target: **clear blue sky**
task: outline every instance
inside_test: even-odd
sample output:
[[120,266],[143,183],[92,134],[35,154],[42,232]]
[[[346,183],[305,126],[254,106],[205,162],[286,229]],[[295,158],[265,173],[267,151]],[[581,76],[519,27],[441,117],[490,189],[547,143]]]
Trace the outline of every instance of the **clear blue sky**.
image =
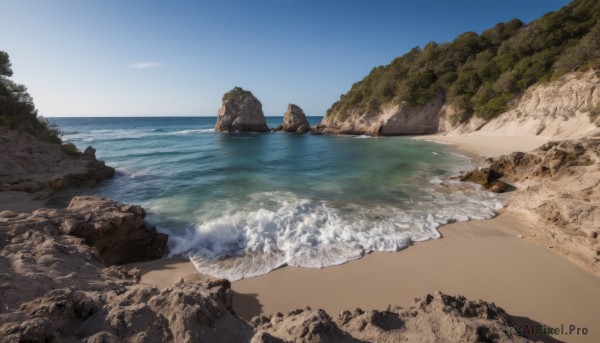
[[385,64],[416,46],[422,46],[430,41],[445,42],[466,31],[480,32],[502,21],[518,18],[527,22],[567,4],[568,0],[422,0],[418,1],[344,0],[206,0],[0,0],[2,13],[0,24],[0,49],[9,52],[13,64],[14,80],[27,86],[41,114],[51,116],[188,115],[216,115],[223,93],[237,85],[250,90],[261,100],[266,115],[282,115],[289,102],[298,104],[310,115],[322,115],[328,107],[375,66]]

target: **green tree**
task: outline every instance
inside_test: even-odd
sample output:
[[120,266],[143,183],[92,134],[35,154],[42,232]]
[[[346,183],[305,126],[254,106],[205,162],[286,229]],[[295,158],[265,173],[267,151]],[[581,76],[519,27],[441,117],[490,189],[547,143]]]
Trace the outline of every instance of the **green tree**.
[[13,74],[12,68],[9,56],[6,52],[0,50],[0,115],[2,126],[7,126],[11,128],[31,133],[47,141],[54,143],[61,143],[60,132],[57,128],[49,123],[46,119],[39,117],[32,98],[27,91],[27,87],[15,83],[9,79]]

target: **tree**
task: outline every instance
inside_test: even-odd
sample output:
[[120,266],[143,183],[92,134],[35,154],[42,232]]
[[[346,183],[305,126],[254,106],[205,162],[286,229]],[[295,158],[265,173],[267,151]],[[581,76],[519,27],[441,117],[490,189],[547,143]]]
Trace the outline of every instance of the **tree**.
[[0,51],[0,125],[5,126],[9,126],[10,128],[28,132],[45,140],[54,143],[61,143],[60,132],[57,128],[49,123],[46,119],[39,117],[32,98],[27,91],[27,87],[15,83],[9,79],[13,74],[9,56],[5,51]]

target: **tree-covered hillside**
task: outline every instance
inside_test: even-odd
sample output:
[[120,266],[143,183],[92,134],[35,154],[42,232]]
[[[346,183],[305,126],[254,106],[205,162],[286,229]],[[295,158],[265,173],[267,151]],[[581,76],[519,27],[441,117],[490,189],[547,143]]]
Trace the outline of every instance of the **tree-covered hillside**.
[[352,109],[368,114],[377,114],[383,104],[407,102],[414,105],[423,105],[441,90],[445,91],[447,102],[455,105],[460,110],[451,119],[456,122],[466,121],[473,115],[488,119],[505,111],[510,100],[535,83],[553,80],[568,72],[600,67],[600,0],[576,0],[558,11],[549,13],[527,25],[516,19],[499,24],[481,34],[466,32],[451,42],[441,44],[430,42],[422,48],[416,47],[406,54],[394,60],[388,65],[374,68],[366,78],[354,84],[349,92],[345,94],[327,111],[327,115],[343,120]]
[[8,78],[13,75],[9,55],[5,52],[0,50],[0,126],[7,126],[11,128],[23,131],[28,132],[49,142],[56,143],[62,143],[59,134],[59,130],[51,125],[43,118],[39,117],[31,96],[27,92],[27,87],[17,84]]

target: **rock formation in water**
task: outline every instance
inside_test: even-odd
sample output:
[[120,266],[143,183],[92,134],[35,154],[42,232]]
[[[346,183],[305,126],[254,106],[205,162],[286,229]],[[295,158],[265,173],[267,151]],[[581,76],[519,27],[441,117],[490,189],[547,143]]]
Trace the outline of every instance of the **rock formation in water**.
[[115,172],[114,168],[107,166],[103,162],[96,159],[94,148],[88,147],[83,154],[75,150],[68,150],[59,144],[46,142],[35,136],[26,132],[0,127],[0,185],[0,192],[26,192],[37,198],[45,198],[51,195],[54,191],[68,187],[89,186],[95,185],[98,181],[112,177]]
[[310,131],[310,125],[302,109],[298,106],[294,104],[289,104],[287,110],[284,115],[283,124],[278,127],[278,130],[281,130],[287,132],[302,133],[306,133]]
[[506,200],[506,208],[528,222],[531,228],[525,238],[548,247],[579,264],[594,273],[600,276],[600,199],[600,139],[585,139],[550,142],[529,153],[516,152],[511,154],[487,159],[484,166],[465,175],[492,175],[491,180],[500,180],[515,186],[516,191],[508,193]]
[[269,130],[262,109],[262,105],[258,99],[249,91],[244,90],[240,87],[236,87],[224,95],[222,101],[222,105],[219,111],[215,128],[216,131],[236,132],[268,132]]

